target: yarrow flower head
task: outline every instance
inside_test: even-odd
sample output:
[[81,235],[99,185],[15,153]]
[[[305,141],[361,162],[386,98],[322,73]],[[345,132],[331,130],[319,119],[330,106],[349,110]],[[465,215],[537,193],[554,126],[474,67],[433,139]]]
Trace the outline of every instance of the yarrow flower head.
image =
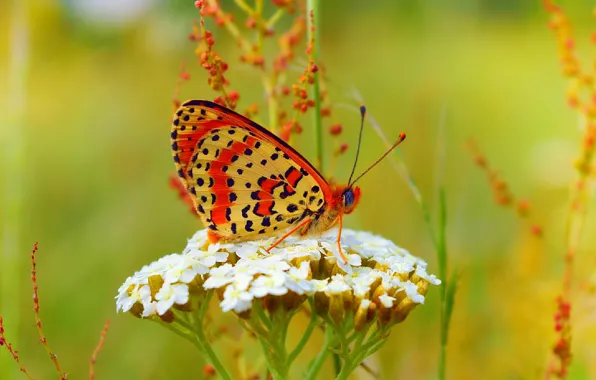
[[430,284],[439,286],[440,280],[427,272],[427,263],[388,240],[370,233],[343,229],[341,244],[349,259],[347,264],[335,257],[337,229],[329,231],[316,240],[290,236],[269,252],[265,250],[275,242],[275,238],[230,244],[208,243],[206,230],[200,230],[189,240],[182,254],[171,254],[143,268],[127,279],[120,289],[117,298],[117,310],[144,317],[162,317],[169,312],[193,310],[192,294],[198,296],[212,290],[218,295],[222,312],[232,311],[247,319],[257,303],[271,313],[282,306],[288,310],[296,310],[309,297],[314,298],[315,312],[321,317],[338,321],[349,315],[354,316],[366,308],[368,322],[375,320],[382,324],[393,324],[402,321],[415,306],[423,303]]
[[[350,356],[343,359],[350,369],[368,355],[379,349],[388,336],[392,326],[403,321],[416,306],[423,303],[430,285],[438,285],[442,282],[427,271],[427,263],[388,240],[370,233],[343,229],[340,243],[347,260],[338,259],[337,244],[337,230],[332,230],[315,239],[290,236],[268,251],[278,238],[232,243],[209,243],[206,230],[199,230],[188,242],[181,254],[170,254],[146,266],[128,278],[119,289],[116,298],[117,311],[128,312],[137,317],[158,320],[197,343],[205,352],[210,354],[208,332],[208,306],[214,295],[218,298],[220,311],[235,313],[242,321],[241,325],[255,335],[266,346],[277,348],[264,350],[273,371],[279,374],[287,373],[292,361],[304,346],[316,326],[321,324],[335,336],[327,342],[334,346],[359,342],[348,349]],[[304,339],[289,356],[285,351],[285,335],[291,319],[300,309],[311,315]],[[211,357],[211,362],[215,363],[217,358]]]

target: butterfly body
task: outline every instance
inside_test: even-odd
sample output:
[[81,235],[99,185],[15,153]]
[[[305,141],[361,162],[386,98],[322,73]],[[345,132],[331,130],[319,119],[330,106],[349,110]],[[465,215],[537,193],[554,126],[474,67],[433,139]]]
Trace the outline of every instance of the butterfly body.
[[347,185],[329,184],[309,162],[290,146],[266,129],[233,111],[212,102],[200,100],[191,100],[182,104],[174,116],[171,134],[172,151],[178,176],[191,197],[197,213],[209,231],[210,240],[229,242],[255,239],[278,234],[287,231],[276,244],[292,233],[309,234],[321,233],[341,222],[342,215],[352,213],[360,198],[360,188]]

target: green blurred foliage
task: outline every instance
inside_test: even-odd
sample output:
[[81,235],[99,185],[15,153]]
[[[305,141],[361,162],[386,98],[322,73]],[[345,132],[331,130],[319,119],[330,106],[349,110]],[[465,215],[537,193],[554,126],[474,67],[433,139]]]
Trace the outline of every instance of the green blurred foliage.
[[[563,247],[562,228],[579,136],[576,114],[565,105],[565,82],[560,73],[555,41],[538,2],[461,0],[444,2],[381,1],[322,2],[321,43],[336,118],[345,125],[344,137],[351,149],[338,161],[334,177],[342,181],[349,174],[357,136],[358,114],[342,106],[359,104],[351,94],[355,88],[364,99],[369,111],[392,137],[405,130],[409,138],[400,150],[427,200],[435,209],[437,133],[442,108],[446,106],[446,186],[449,212],[448,237],[451,267],[463,271],[451,326],[448,354],[448,378],[524,379],[541,377],[555,333],[552,329],[553,301],[560,287]],[[22,175],[22,206],[17,220],[3,218],[3,229],[15,221],[21,226],[15,271],[1,271],[5,287],[0,305],[9,340],[14,342],[24,364],[39,378],[53,378],[52,367],[37,338],[31,306],[28,251],[35,241],[41,242],[38,258],[41,311],[46,335],[70,379],[87,377],[89,358],[106,318],[113,321],[97,365],[97,379],[169,379],[202,378],[202,361],[190,344],[154,324],[115,314],[114,294],[124,279],[145,264],[184,247],[185,241],[200,225],[168,187],[168,175],[174,170],[169,147],[169,127],[174,89],[181,62],[186,61],[193,80],[182,89],[182,98],[212,99],[215,95],[208,87],[187,37],[196,12],[191,1],[150,2],[146,9],[122,22],[108,22],[81,16],[74,1],[28,3],[23,21],[28,35],[28,69],[25,74],[25,112],[22,118],[9,119],[12,94],[10,57],[12,51],[10,26],[16,20],[10,1],[0,3],[0,63],[0,125],[5,149],[20,135],[18,162],[3,161],[0,177],[4,191],[14,185],[7,168],[16,166]],[[383,163],[360,182],[364,195],[359,210],[344,221],[349,227],[375,231],[430,262],[429,271],[436,273],[435,255],[418,205],[389,163]],[[427,302],[396,328],[388,344],[373,361],[388,378],[435,379],[439,339],[438,292],[431,288]],[[531,201],[533,218],[544,225],[545,239],[538,242],[512,211],[495,206],[485,174],[476,168],[465,146],[466,139],[473,136],[519,197]],[[576,316],[575,356],[571,379],[596,378],[593,344],[596,334],[593,317],[579,304]],[[260,102],[264,111],[263,92],[256,71],[238,62],[232,39],[218,31],[219,52],[231,63],[230,79],[246,103]],[[591,1],[567,1],[563,4],[574,22],[579,48],[590,53]],[[588,233],[578,259],[577,282],[582,284],[594,272],[594,236]],[[385,150],[380,140],[370,128],[366,128],[360,170]],[[0,351],[0,379],[22,378],[4,349]],[[313,157],[309,118],[302,121],[307,128],[295,145],[308,157]],[[293,329],[295,338],[300,336],[305,320],[299,318]],[[594,230],[595,217],[588,216],[586,231]],[[321,333],[314,338],[313,348],[322,341]],[[308,359],[304,354],[297,363],[303,367]]]

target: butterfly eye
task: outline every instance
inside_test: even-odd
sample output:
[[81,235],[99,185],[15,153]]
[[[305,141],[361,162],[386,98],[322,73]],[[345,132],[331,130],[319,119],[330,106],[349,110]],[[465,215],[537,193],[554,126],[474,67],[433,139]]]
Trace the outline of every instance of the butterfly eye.
[[354,194],[352,190],[350,189],[349,189],[344,192],[342,197],[343,199],[344,207],[348,208],[352,206],[354,202]]

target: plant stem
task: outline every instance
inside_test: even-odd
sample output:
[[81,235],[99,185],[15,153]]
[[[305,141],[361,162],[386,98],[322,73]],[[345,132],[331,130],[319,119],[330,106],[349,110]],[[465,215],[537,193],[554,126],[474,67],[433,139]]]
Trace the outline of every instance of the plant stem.
[[335,339],[333,339],[333,332],[331,328],[326,328],[325,333],[325,340],[323,346],[319,352],[317,356],[310,366],[306,376],[305,375],[305,380],[314,380],[322,368],[325,361],[330,352],[329,349],[331,346],[335,345]]
[[[321,105],[320,93],[319,70],[314,73],[314,85],[312,91],[312,98],[315,103],[315,112],[313,117],[315,132],[315,138],[316,156],[315,163],[321,173],[324,173],[323,150],[323,133],[322,128]],[[319,61],[319,54],[320,50],[319,37],[320,36],[319,25],[320,12],[319,1],[315,0],[307,0],[307,12],[309,40],[313,41],[313,45],[311,48],[311,59],[315,65]],[[311,11],[313,16],[310,17]]]
[[204,352],[207,357],[209,362],[213,365],[215,369],[217,374],[223,379],[230,380],[232,379],[223,365],[213,350],[209,341],[204,332],[202,327],[197,326],[195,330],[196,335],[196,339],[203,348]]
[[309,323],[302,337],[290,354],[288,358],[288,368],[302,351],[304,347],[310,338],[311,335],[317,325],[317,316],[314,311],[313,306],[314,302],[309,299],[311,306],[311,314],[310,318]]

